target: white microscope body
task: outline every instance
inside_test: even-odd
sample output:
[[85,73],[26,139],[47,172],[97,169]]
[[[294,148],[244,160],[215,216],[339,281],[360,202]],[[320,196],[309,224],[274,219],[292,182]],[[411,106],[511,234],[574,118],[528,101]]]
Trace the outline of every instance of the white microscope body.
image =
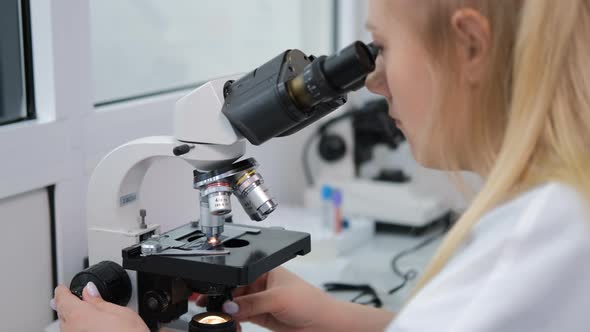
[[[223,94],[223,84],[232,78],[224,78],[211,81],[201,86],[177,102],[174,117],[174,137],[166,136],[147,137],[135,140],[121,146],[109,153],[96,167],[89,182],[87,214],[90,265],[106,260],[122,264],[121,249],[134,245],[160,232],[159,225],[155,224],[142,225],[140,211],[142,207],[139,193],[142,182],[147,171],[152,164],[164,158],[179,158],[173,154],[173,148],[186,143],[191,149],[180,157],[200,171],[208,171],[228,165],[242,157],[245,152],[246,142],[240,134],[235,130],[221,111],[224,99]],[[137,300],[134,291],[129,305],[135,307]],[[132,277],[132,288],[135,289],[135,278]]]

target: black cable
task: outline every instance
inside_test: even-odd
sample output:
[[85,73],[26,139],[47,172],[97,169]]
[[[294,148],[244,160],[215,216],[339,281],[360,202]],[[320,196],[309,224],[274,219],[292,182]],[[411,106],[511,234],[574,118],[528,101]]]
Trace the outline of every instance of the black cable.
[[[57,224],[55,203],[56,199],[56,186],[54,185],[46,187],[48,200],[50,221],[51,256],[52,276],[52,280],[53,288],[57,287],[58,283],[58,265],[57,242]],[[57,319],[57,312],[53,312],[54,319]]]
[[394,274],[403,279],[402,283],[388,291],[388,294],[392,294],[396,292],[405,287],[408,282],[416,278],[418,274],[417,270],[412,268],[412,269],[407,270],[404,274],[398,266],[398,262],[401,258],[417,251],[428,245],[444,235],[449,229],[451,225],[451,213],[442,218],[444,226],[439,231],[428,237],[414,246],[401,251],[392,258],[391,264]]
[[[350,302],[359,304],[364,305],[372,305],[378,308],[382,307],[383,304],[377,293],[374,288],[367,284],[353,284],[341,283],[335,282],[337,283],[325,283],[324,288],[326,292],[353,291],[360,291],[360,293],[350,300]],[[370,296],[371,300],[360,302],[357,300],[366,296]]]
[[302,159],[303,161],[303,167],[304,175],[306,179],[308,186],[312,186],[314,185],[314,181],[313,177],[309,163],[309,152],[311,148],[313,142],[316,137],[319,137],[319,132],[314,132],[313,134],[309,136],[305,143],[303,153]]

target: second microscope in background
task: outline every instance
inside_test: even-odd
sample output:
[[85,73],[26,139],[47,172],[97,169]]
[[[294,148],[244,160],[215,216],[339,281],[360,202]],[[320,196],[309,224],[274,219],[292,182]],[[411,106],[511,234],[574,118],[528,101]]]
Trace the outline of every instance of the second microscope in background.
[[[325,205],[328,192],[335,193],[336,203],[345,221],[350,218],[374,221],[378,230],[387,230],[419,235],[440,222],[445,221],[454,205],[449,197],[456,194],[448,183],[448,175],[422,168],[412,159],[408,145],[402,133],[388,115],[388,104],[383,98],[367,102],[363,105],[324,122],[310,137],[303,156],[303,162],[308,184],[304,199],[306,207],[323,209],[319,205]],[[351,133],[342,133],[342,130],[333,130],[347,122],[351,124]],[[438,189],[425,191],[425,187]],[[353,138],[345,139],[347,134]],[[332,226],[338,231],[338,225]]]

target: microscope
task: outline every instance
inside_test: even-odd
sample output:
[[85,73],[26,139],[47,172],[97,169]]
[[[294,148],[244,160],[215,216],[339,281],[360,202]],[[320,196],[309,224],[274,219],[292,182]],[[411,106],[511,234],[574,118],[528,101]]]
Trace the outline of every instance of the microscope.
[[[134,308],[153,331],[165,324],[176,320],[188,311],[188,299],[194,292],[207,295],[207,311],[193,317],[183,329],[191,331],[236,331],[236,322],[221,310],[222,304],[231,297],[234,288],[251,284],[261,275],[297,256],[309,253],[311,249],[309,234],[270,227],[256,227],[236,224],[231,221],[231,194],[235,195],[242,207],[253,221],[265,220],[277,207],[278,203],[269,191],[261,174],[257,170],[258,164],[254,158],[239,160],[245,153],[246,141],[257,146],[273,138],[292,135],[343,105],[347,100],[347,94],[364,86],[366,77],[374,68],[378,50],[372,45],[357,41],[334,55],[315,57],[294,49],[286,51],[245,75],[212,80],[195,89],[176,103],[174,118],[174,136],[148,137],[132,141],[113,150],[96,167],[89,182],[87,215],[90,267],[75,276],[70,285],[71,292],[79,296],[87,282],[93,281],[106,301]],[[199,192],[200,215],[198,221],[190,222],[162,234],[158,225],[145,223],[146,211],[140,208],[139,189],[149,166],[165,158],[180,158],[194,167],[193,185]]]

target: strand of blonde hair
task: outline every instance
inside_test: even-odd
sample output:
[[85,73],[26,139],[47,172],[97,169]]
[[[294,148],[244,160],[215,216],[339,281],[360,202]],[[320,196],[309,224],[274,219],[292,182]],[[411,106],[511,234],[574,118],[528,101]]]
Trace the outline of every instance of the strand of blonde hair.
[[590,55],[590,49],[583,39],[590,34],[589,23],[590,15],[589,4],[581,0],[556,1],[552,0],[526,0],[522,9],[514,52],[513,84],[507,125],[501,148],[487,178],[483,188],[463,215],[448,234],[418,283],[414,295],[442,270],[469,234],[473,227],[486,212],[517,194],[546,181],[557,180],[569,183],[590,198],[590,188],[588,154],[590,126],[590,80],[588,72],[580,73],[584,68],[582,57]]

